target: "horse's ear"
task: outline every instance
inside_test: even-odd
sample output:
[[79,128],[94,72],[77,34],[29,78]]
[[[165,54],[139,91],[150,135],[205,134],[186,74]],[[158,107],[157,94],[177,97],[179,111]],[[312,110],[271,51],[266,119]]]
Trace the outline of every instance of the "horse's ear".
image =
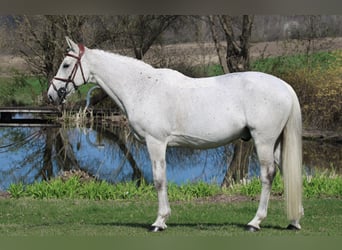
[[70,49],[76,52],[78,51],[78,45],[71,40],[67,35],[65,38],[68,45]]

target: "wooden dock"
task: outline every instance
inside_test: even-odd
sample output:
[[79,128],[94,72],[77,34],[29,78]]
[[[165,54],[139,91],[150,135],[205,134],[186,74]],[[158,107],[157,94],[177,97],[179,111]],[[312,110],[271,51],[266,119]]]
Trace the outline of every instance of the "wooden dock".
[[[56,119],[62,117],[65,111],[69,115],[78,114],[82,108],[78,107],[70,108],[66,108],[63,112],[53,106],[48,106],[46,107],[0,107],[0,127],[58,127],[62,126],[55,120],[62,121],[64,119]],[[116,109],[105,109],[101,108],[99,109],[91,109],[92,117],[96,119],[102,119],[105,117],[117,117],[121,117],[121,113]],[[86,113],[87,117],[89,117],[90,113]]]
[[53,118],[61,115],[61,112],[57,108],[49,107],[0,107],[0,127],[58,127],[61,125],[54,122]]

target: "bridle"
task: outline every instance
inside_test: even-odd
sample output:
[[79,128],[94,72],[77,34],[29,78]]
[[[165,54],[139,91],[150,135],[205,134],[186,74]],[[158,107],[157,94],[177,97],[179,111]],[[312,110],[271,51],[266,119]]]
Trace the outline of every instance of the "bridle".
[[[57,93],[57,94],[60,99],[61,103],[65,100],[68,93],[67,91],[69,83],[72,83],[73,85],[74,90],[77,90],[78,86],[76,85],[74,81],[78,68],[80,68],[84,84],[87,82],[84,75],[83,69],[81,63],[81,59],[85,51],[85,48],[83,44],[78,44],[79,50],[79,54],[78,56],[68,53],[64,55],[67,56],[77,59],[77,60],[68,78],[66,78],[54,77],[52,81],[51,80],[51,84]],[[53,82],[53,80],[57,80],[60,81],[65,82],[65,86],[58,89],[57,88]]]

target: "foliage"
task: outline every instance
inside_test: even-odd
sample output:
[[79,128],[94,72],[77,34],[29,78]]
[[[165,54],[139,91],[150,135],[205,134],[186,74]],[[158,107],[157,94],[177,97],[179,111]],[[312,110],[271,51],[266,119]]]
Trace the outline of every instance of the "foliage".
[[[96,200],[112,200],[151,199],[156,200],[156,193],[152,184],[148,184],[144,182],[138,187],[136,182],[131,182],[119,183],[114,185],[104,181],[100,181],[92,180],[88,182],[82,182],[78,176],[73,176],[64,181],[60,178],[56,178],[48,182],[46,181],[38,182],[25,186],[22,183],[10,185],[9,190],[11,197],[16,198],[25,197],[29,197],[41,199],[60,198],[74,198]],[[171,182],[168,187],[170,200],[191,200],[195,198],[205,197],[214,195],[220,192],[220,188],[215,185],[210,185],[203,182],[199,182],[195,184],[191,183],[184,184],[179,186]]]
[[[42,105],[45,97],[45,93],[47,89],[47,83],[48,81],[41,78],[15,72],[13,78],[0,78],[0,106],[29,106]],[[95,85],[90,83],[82,86],[78,89],[76,93],[72,95],[69,99],[69,103],[75,103],[81,100],[85,100],[88,90]],[[46,83],[45,86],[41,84],[42,81]]]
[[305,197],[322,197],[326,196],[337,197],[341,197],[342,193],[342,178],[339,176],[333,173],[319,173],[313,176],[308,176],[304,179],[303,183],[304,193]]
[[[256,177],[254,177],[251,179],[246,181],[244,181],[248,183],[235,184],[232,186],[230,192],[234,194],[235,193],[247,196],[251,196],[254,197],[260,195],[261,189],[261,183],[260,178]],[[282,195],[284,192],[283,180],[282,177],[279,172],[277,172],[272,185],[272,194],[275,195]]]
[[41,104],[41,95],[43,91],[38,78],[29,76],[16,72],[12,78],[0,78],[0,105],[2,106],[15,105],[20,106],[37,105]]
[[256,60],[252,66],[253,70],[269,73],[279,77],[289,83],[296,90],[302,108],[303,120],[305,126],[311,128],[319,129],[342,130],[341,104],[340,93],[342,82],[340,78],[342,66],[342,51],[334,51],[332,52],[320,52],[308,54],[301,54],[290,56],[283,56]]
[[[8,188],[12,198],[29,197],[41,199],[62,198],[88,199],[93,200],[156,200],[156,193],[152,184],[142,182],[140,186],[137,186],[137,182],[131,182],[119,183],[114,185],[104,181],[91,180],[83,183],[78,176],[73,176],[65,181],[58,177],[48,182],[46,181],[38,182],[25,186],[21,183],[17,184],[13,184]],[[261,183],[259,178],[254,177],[246,183],[236,184],[229,188],[221,188],[215,184],[209,184],[204,182],[188,183],[180,185],[173,183],[168,184],[169,199],[172,201],[188,201],[200,198],[214,196],[220,194],[241,195],[254,197],[260,195],[261,189]],[[342,193],[342,180],[338,175],[325,173],[321,173],[308,177],[303,177],[304,196],[308,198],[329,196],[330,197],[341,197]],[[284,193],[283,181],[281,175],[277,172],[272,187],[272,195],[278,196]]]
[[219,65],[212,64],[214,65],[210,65],[207,67],[206,74],[206,75],[210,77],[211,76],[215,76],[224,74],[224,73],[221,66]]
[[[342,178],[334,173],[318,173],[312,176],[303,176],[303,193],[305,197],[310,198],[316,198],[328,196],[329,197],[341,197],[342,193]],[[253,178],[246,184],[235,184],[232,188],[231,193],[238,193],[243,195],[250,196],[254,197],[260,195],[261,189],[261,182],[259,178]],[[281,176],[278,172],[274,179],[272,187],[272,195],[283,195],[284,191],[283,181]]]

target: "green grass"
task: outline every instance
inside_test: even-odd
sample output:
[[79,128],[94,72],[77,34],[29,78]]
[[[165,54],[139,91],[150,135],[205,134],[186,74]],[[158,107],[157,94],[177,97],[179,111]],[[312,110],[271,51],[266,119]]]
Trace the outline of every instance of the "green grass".
[[[71,199],[47,199],[40,200],[29,198],[22,199],[0,199],[0,235],[5,236],[98,236],[144,236],[148,234],[147,228],[155,219],[158,204],[154,201],[114,201],[110,200],[102,201]],[[257,201],[248,201],[246,202],[225,203],[201,202],[171,202],[172,214],[168,222],[168,228],[165,232],[166,235],[185,236],[242,236],[250,234],[244,231],[244,225],[254,216],[257,206]],[[271,200],[267,219],[262,224],[262,230],[257,234],[262,236],[299,235],[324,236],[331,235],[342,236],[340,229],[342,225],[342,200],[335,198],[328,199],[308,199],[304,200],[305,214],[302,220],[303,231],[293,232],[284,230],[288,223],[284,211],[284,201]]]
[[315,52],[317,53],[306,54],[302,54],[281,56],[255,60],[251,65],[251,69],[257,71],[273,73],[273,74],[278,75],[286,74],[292,71],[296,71],[306,69],[325,71],[329,70],[333,68],[337,68],[342,62],[339,53],[335,52]]
[[32,76],[28,76],[17,73],[11,78],[0,78],[0,105],[16,105],[21,106],[38,105],[40,101],[39,97],[44,90],[38,78]]
[[[112,185],[102,181],[82,181],[76,176],[72,176],[65,180],[57,178],[49,182],[39,182],[25,186],[21,184],[12,184],[9,190],[11,198],[0,199],[0,235],[7,236],[137,236],[148,236],[147,228],[155,219],[157,208],[157,200],[155,191],[152,185],[144,183],[138,188],[134,182]],[[215,185],[201,182],[184,184],[179,186],[171,183],[168,190],[171,203],[172,215],[168,222],[169,229],[163,235],[176,236],[246,236],[251,234],[244,231],[244,226],[255,214],[258,204],[258,198],[260,194],[260,181],[256,178],[244,185],[238,184],[228,189],[222,189]],[[304,203],[305,215],[302,221],[303,230],[296,232],[284,230],[288,223],[285,213],[285,206],[282,195],[283,190],[281,175],[276,176],[272,191],[273,197],[270,201],[268,217],[262,224],[262,229],[257,235],[270,236],[342,236],[340,229],[342,225],[342,179],[337,175],[322,173],[309,178],[304,178]],[[214,198],[217,195],[229,197],[245,196],[249,197],[236,202],[220,201]]]
[[[43,105],[43,97],[42,95],[46,93],[48,86],[48,81],[44,79],[40,79],[39,77],[31,76],[24,75],[24,74],[17,73],[12,77],[0,78],[0,106],[36,106]],[[86,84],[88,85],[81,86],[78,90],[74,95],[70,97],[70,102],[75,102],[81,100],[85,100],[88,90],[95,84]]]

